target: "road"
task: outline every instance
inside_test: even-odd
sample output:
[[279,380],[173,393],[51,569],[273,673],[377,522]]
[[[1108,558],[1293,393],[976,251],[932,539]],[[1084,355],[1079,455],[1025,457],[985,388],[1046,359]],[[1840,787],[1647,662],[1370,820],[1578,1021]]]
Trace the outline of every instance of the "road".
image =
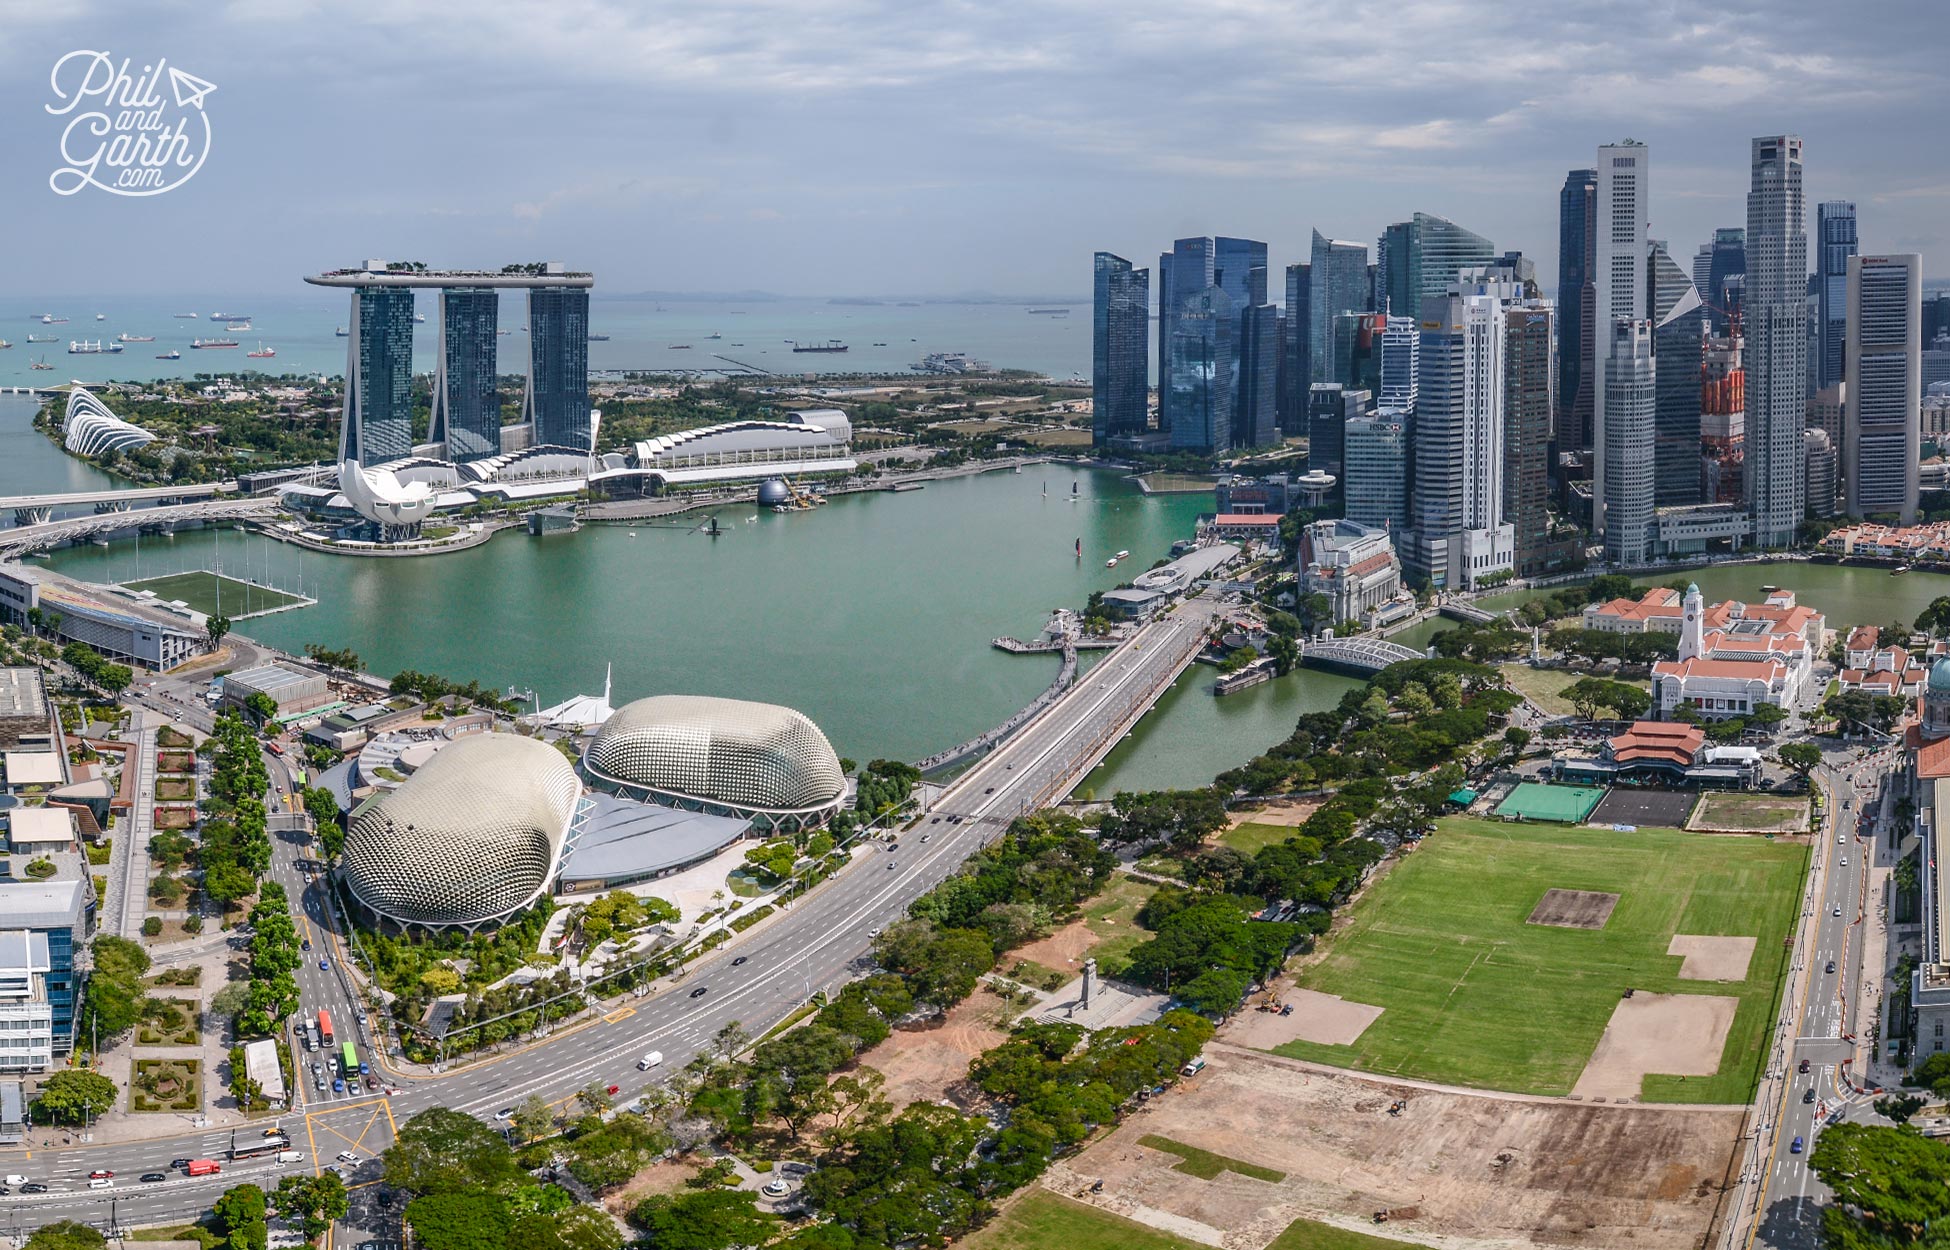
[[[969,855],[1001,834],[1015,817],[1065,796],[1194,657],[1222,606],[1217,599],[1190,599],[1092,667],[1064,697],[952,784],[898,844],[872,844],[839,874],[644,998],[626,1000],[600,1019],[565,1028],[541,1044],[425,1078],[387,1075],[398,1094],[318,1099],[308,1080],[301,1090],[308,1103],[287,1123],[310,1168],[327,1162],[347,1142],[364,1160],[351,1179],[355,1185],[377,1179],[371,1157],[390,1142],[392,1125],[427,1107],[446,1106],[488,1118],[534,1094],[561,1103],[591,1084],[643,1087],[636,1061],[649,1049],[664,1053],[664,1073],[681,1069],[729,1022],[758,1035],[823,989],[831,991],[867,968],[871,932],[901,918],[912,901],[953,873]],[[48,1153],[0,1151],[0,1167],[52,1185],[54,1193],[0,1197],[10,1221],[76,1218],[102,1225],[114,1214],[126,1226],[195,1215],[238,1176],[271,1186],[280,1169],[252,1163],[214,1178],[192,1181],[172,1171],[167,1182],[143,1185],[133,1179],[181,1157],[224,1157],[229,1132],[192,1130],[139,1142],[105,1143]],[[337,968],[345,953],[319,884],[303,878],[295,865],[305,849],[294,841],[275,842],[273,875],[304,903],[299,935],[313,935],[312,959],[298,975],[305,1012],[323,1005],[351,1022],[350,1000]],[[383,1216],[361,1203],[352,1224],[369,1235],[382,1231]],[[85,1177],[95,1167],[116,1172],[116,1190],[89,1191]],[[281,767],[273,769],[274,786],[290,784]],[[319,956],[333,961],[330,973],[317,968]]]
[[1868,1100],[1849,1081],[1862,1023],[1855,1018],[1862,978],[1879,978],[1882,970],[1862,968],[1863,926],[1876,922],[1867,892],[1867,871],[1879,838],[1891,836],[1888,813],[1893,801],[1880,791],[1897,762],[1885,748],[1867,753],[1832,753],[1822,775],[1830,800],[1828,829],[1815,841],[1813,864],[1803,902],[1806,929],[1783,1000],[1781,1031],[1786,1043],[1776,1052],[1786,1060],[1770,1070],[1757,1120],[1763,1185],[1757,1204],[1750,1189],[1742,1194],[1742,1219],[1758,1217],[1743,1237],[1735,1224],[1736,1246],[1757,1244],[1787,1250],[1817,1250],[1821,1243],[1820,1210],[1832,1195],[1806,1165],[1820,1127]]

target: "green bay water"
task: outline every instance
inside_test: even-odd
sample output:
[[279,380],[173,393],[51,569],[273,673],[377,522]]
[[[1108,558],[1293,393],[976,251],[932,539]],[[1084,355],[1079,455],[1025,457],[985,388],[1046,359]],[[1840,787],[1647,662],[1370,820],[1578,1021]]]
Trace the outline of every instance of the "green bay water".
[[[353,648],[376,674],[411,668],[495,686],[533,688],[543,705],[601,689],[605,665],[614,664],[614,702],[670,691],[780,702],[812,715],[846,756],[916,759],[998,724],[1042,690],[1056,671],[1054,656],[1011,656],[989,646],[998,634],[1034,635],[1054,607],[1080,605],[1091,591],[1111,588],[1163,555],[1212,504],[1209,494],[1146,497],[1114,474],[1035,467],[930,483],[921,491],[848,495],[812,512],[782,515],[737,506],[718,510],[722,538],[692,532],[697,515],[676,525],[590,526],[576,534],[536,538],[509,531],[472,551],[410,560],[324,556],[236,530],[201,531],[57,552],[51,567],[84,580],[118,582],[202,566],[305,592],[318,605],[248,620],[241,632],[294,652],[310,642]],[[1311,673],[1221,701],[1207,693],[1213,670],[1198,667],[1110,763],[1120,785],[1198,784],[1286,736],[1298,709],[1339,698],[1341,679]],[[1133,555],[1114,571],[1104,561],[1121,549]]]

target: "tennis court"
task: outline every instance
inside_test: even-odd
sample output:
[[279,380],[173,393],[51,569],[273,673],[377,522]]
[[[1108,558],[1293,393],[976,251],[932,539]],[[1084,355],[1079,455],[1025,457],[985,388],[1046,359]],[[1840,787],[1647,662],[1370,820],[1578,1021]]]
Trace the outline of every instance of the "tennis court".
[[1599,788],[1555,785],[1523,781],[1496,809],[1496,815],[1521,819],[1574,824],[1582,822],[1604,797],[1605,791]]

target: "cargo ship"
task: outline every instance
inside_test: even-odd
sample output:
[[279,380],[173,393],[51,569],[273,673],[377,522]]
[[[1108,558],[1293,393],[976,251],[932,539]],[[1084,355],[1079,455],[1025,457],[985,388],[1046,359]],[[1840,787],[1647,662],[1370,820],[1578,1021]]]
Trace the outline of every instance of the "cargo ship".
[[117,342],[128,343],[155,342],[155,336],[138,336],[123,332],[117,336]]
[[200,314],[193,312],[180,312],[172,315],[177,319],[200,319]]
[[58,336],[49,335],[45,336],[35,335],[30,333],[26,338],[26,342],[31,343],[49,343],[58,341]]
[[40,318],[41,323],[45,325],[62,324],[67,322],[69,318],[63,317],[57,317],[51,314],[43,314]]
[[172,349],[171,351],[158,354],[154,357],[159,360],[176,360],[181,359],[181,354],[180,350]]
[[1067,307],[1052,307],[1050,308],[1031,308],[1026,311],[1032,315],[1068,315],[1071,310]]
[[68,354],[109,354],[122,352],[124,348],[120,343],[104,343],[98,340],[94,341],[79,340],[81,341],[69,341]]
[[253,320],[252,315],[242,314],[233,314],[222,312],[212,313],[209,319],[215,322],[232,322]]
[[792,352],[797,353],[846,353],[850,347],[845,343],[836,339],[827,341],[823,344],[802,344],[792,340]]
[[199,338],[194,340],[190,346],[194,349],[235,348],[240,345],[238,341],[233,339],[218,339],[204,340]]
[[610,341],[610,335],[602,333],[589,333],[586,339],[590,342],[605,342]]

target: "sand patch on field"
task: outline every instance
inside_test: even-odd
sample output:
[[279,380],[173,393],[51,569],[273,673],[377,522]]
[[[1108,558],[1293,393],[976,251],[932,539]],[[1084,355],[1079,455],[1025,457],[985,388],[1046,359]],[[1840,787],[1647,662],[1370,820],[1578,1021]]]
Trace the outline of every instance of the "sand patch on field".
[[1546,891],[1527,919],[1527,923],[1555,927],[1570,927],[1595,930],[1604,928],[1619,898],[1618,894],[1553,888]]
[[1670,942],[1667,954],[1684,957],[1684,961],[1678,975],[1682,979],[1735,982],[1745,981],[1756,942],[1753,936],[1721,936],[1675,935]]
[[1705,1076],[1718,1072],[1726,1038],[1740,1000],[1732,997],[1699,995],[1672,995],[1640,992],[1629,998],[1621,999],[1572,1093],[1587,1099],[1634,1100],[1641,1094],[1643,1078],[1649,1074]]
[[1244,1011],[1225,1027],[1225,1039],[1235,1044],[1265,1051],[1295,1039],[1329,1045],[1352,1045],[1383,1012],[1382,1008],[1307,989],[1282,989],[1282,1001],[1293,1005],[1293,1014],[1285,1017],[1276,1012]]
[[1025,960],[1061,971],[1070,970],[1079,965],[1084,955],[1101,940],[1085,921],[1079,920],[1059,928],[1046,937],[1010,952],[1004,961]]
[[888,1079],[883,1092],[897,1110],[917,1101],[952,1101],[965,1107],[976,1101],[965,1086],[969,1064],[974,1057],[1008,1039],[997,1019],[1007,1013],[1003,1002],[985,985],[948,1012],[933,1027],[897,1031],[860,1057],[861,1065],[877,1069]]
[[1295,827],[1301,824],[1324,804],[1325,799],[1307,799],[1275,802],[1262,807],[1231,812],[1228,827],[1234,828],[1249,823]]

